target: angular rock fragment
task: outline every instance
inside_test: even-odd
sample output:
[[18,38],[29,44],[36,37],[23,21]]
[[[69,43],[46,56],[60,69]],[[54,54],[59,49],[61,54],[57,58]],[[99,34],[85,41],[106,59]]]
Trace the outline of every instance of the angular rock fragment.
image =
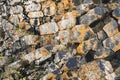
[[74,27],[76,23],[76,12],[70,12],[66,13],[64,16],[63,14],[62,20],[58,22],[58,27],[59,25],[60,30],[67,29]]
[[118,3],[110,3],[112,4],[107,4],[108,8],[112,10],[114,10],[120,6],[120,4]]
[[44,35],[40,37],[40,45],[43,46],[49,45],[53,44],[54,45],[58,43],[56,39],[55,40],[55,35],[54,34],[52,35]]
[[43,17],[43,12],[42,11],[38,11],[36,12],[30,12],[28,13],[28,17],[32,18],[36,18]]
[[116,21],[114,21],[116,20],[112,21],[104,26],[103,29],[109,37],[113,36],[119,32],[118,27],[118,25]]
[[41,9],[41,5],[39,3],[31,2],[33,1],[29,1],[24,3],[25,4],[25,8],[26,12],[30,12],[39,11]]
[[56,8],[57,10],[55,2],[50,0],[48,1],[46,1],[42,7],[44,14],[44,15],[49,16],[55,15],[56,13]]
[[37,19],[30,19],[30,24],[33,25],[39,26],[40,24],[40,19],[39,18]]
[[18,6],[12,7],[10,9],[10,14],[16,14],[23,13],[23,7],[19,5],[16,5]]
[[38,36],[36,35],[37,36],[33,35],[27,35],[23,37],[22,40],[25,41],[26,44],[29,45],[37,45],[38,43]]
[[103,42],[104,47],[112,50],[115,52],[119,50],[120,50],[120,32],[118,33],[112,37],[105,39]]
[[10,0],[9,3],[10,5],[14,5],[14,4],[22,2],[22,0]]
[[102,48],[98,48],[94,54],[94,59],[100,59],[105,58],[113,54],[113,51],[110,49],[106,49],[108,48],[100,47]]
[[48,22],[50,23],[46,23],[42,25],[40,25],[39,29],[40,27],[40,35],[52,34],[58,32],[58,27],[56,23],[54,22]]
[[74,42],[80,42],[86,40],[87,40],[94,37],[95,36],[94,33],[90,27],[87,27],[83,24],[79,25],[77,25],[73,28],[72,29],[71,33],[72,31],[71,36],[71,41]]
[[80,79],[86,80],[85,79],[87,80],[90,79],[96,80],[97,78],[98,80],[101,79],[99,80],[103,79],[104,80],[104,79],[111,80],[115,80],[116,75],[115,74],[113,71],[112,64],[111,66],[110,62],[103,60],[96,60],[98,61],[93,61],[89,63],[85,64],[81,66],[81,70],[82,71],[78,72],[80,76],[79,75]]
[[60,51],[56,54],[55,59],[55,63],[61,62],[60,63],[60,64],[63,63],[61,64],[65,63],[65,61],[69,59],[71,56],[72,58],[72,55],[69,51],[63,50],[61,51]]
[[87,54],[89,50],[94,50],[98,49],[99,45],[98,46],[99,42],[96,38],[91,38],[91,39],[84,41],[81,42],[77,48],[78,53],[83,54],[81,55],[86,55]]
[[18,25],[20,21],[19,22],[19,18],[18,15],[11,15],[9,18],[10,21],[16,25]]
[[107,37],[106,33],[102,30],[98,32],[97,35],[99,40],[103,40],[107,38]]
[[71,57],[71,59],[70,57],[66,63],[62,68],[64,71],[70,70],[76,68],[78,65],[78,61],[73,57]]
[[112,14],[116,19],[120,20],[120,7],[117,7],[113,12]]
[[92,9],[86,14],[84,16],[80,17],[80,20],[79,20],[81,24],[86,24],[84,25],[88,26],[95,21],[101,19],[105,14],[106,12],[107,14],[108,10],[106,7],[102,6],[101,7],[97,7]]
[[10,68],[17,69],[21,67],[22,66],[21,61],[22,60],[17,60],[19,61],[16,61],[8,65],[6,68]]
[[8,58],[6,57],[0,57],[0,67],[4,66],[8,61]]
[[20,22],[19,24],[19,28],[29,30],[31,27],[29,23],[22,21],[24,22]]
[[22,60],[26,60],[29,61],[30,64],[31,62],[39,59],[39,62],[42,62],[51,57],[52,54],[46,49],[42,47],[42,48],[37,49],[34,51],[33,51],[28,54],[22,56],[21,58]]
[[70,38],[70,34],[69,30],[67,31],[68,30],[64,30],[59,32],[57,37],[55,38],[60,41],[61,44],[67,44],[68,43]]

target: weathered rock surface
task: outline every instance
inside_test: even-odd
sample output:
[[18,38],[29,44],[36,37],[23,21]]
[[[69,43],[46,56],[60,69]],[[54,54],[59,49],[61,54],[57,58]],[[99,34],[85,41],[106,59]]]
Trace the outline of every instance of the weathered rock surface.
[[98,80],[119,80],[120,78],[120,20],[120,0],[0,0],[0,80]]

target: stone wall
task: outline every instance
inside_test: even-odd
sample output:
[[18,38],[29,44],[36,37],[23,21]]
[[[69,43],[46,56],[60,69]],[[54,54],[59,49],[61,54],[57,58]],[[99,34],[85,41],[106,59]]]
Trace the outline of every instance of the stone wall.
[[3,80],[98,80],[118,80],[120,76],[119,69],[120,68],[119,61],[120,57],[113,59],[117,56],[120,56],[120,2],[119,0],[0,0],[0,79]]

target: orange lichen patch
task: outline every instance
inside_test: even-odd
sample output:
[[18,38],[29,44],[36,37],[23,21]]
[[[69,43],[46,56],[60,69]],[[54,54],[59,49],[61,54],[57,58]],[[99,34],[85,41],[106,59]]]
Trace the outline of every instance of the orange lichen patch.
[[30,29],[30,25],[26,22],[22,21],[24,22],[20,22],[19,24],[19,28],[24,29],[25,27],[26,30]]
[[120,41],[112,50],[116,52],[116,51],[120,50]]
[[47,80],[55,80],[56,76],[52,73],[49,73],[47,76]]
[[39,17],[43,17],[43,12],[41,11],[37,11],[39,12],[30,12],[28,13],[28,17],[32,18]]
[[76,17],[78,15],[78,11],[73,10],[72,12],[68,12],[62,15],[64,19],[71,17]]
[[23,29],[24,27],[25,29],[25,22],[20,22],[19,24],[19,28]]
[[95,55],[94,57],[95,59],[99,59],[104,58],[108,56],[108,53],[106,52],[104,53],[103,53],[100,55],[99,56]]
[[[42,8],[43,8],[44,14],[47,15],[47,14],[50,15],[55,15],[56,13],[56,5],[54,1],[49,0],[45,2]],[[49,8],[49,9],[48,10],[48,8]]]
[[56,15],[54,18],[55,21],[57,22],[61,20],[62,19],[62,15]]
[[65,64],[62,68],[63,71],[68,71],[68,69],[66,65]]
[[64,4],[64,8],[67,9],[69,8],[69,0],[62,0],[60,1]]
[[30,29],[30,26],[27,22],[25,25],[25,29],[28,30]]
[[64,72],[61,76],[63,79],[68,80],[69,78],[66,72]]
[[77,48],[77,52],[83,55],[87,55],[86,54],[83,48],[84,48],[85,43],[83,42],[85,41],[81,42]]
[[38,36],[34,36],[34,43],[36,46],[39,42],[38,41]]
[[55,2],[52,2],[50,5],[50,15],[52,15],[56,14],[56,6]]
[[41,45],[43,46],[52,44],[56,44],[56,40],[54,39],[55,35],[43,35],[45,36],[41,36]]
[[83,25],[82,24],[79,30],[80,34],[79,38],[82,39],[84,38],[86,34],[90,29],[90,28]]
[[81,67],[83,72],[88,75],[89,74],[89,70],[88,70],[86,65],[82,65]]
[[64,5],[61,1],[60,4],[59,2],[57,6],[58,8],[57,10],[58,14],[63,14],[64,12]]
[[89,70],[93,70],[98,68],[98,63],[95,61],[93,61],[93,62],[87,65]]
[[47,49],[43,48],[41,48],[40,52],[43,56],[47,56],[51,54],[50,53]]
[[69,7],[70,9],[75,8],[76,8],[76,7],[73,2],[73,0],[69,0],[69,5],[70,3]]
[[11,20],[13,17],[14,16],[10,16],[9,19]]

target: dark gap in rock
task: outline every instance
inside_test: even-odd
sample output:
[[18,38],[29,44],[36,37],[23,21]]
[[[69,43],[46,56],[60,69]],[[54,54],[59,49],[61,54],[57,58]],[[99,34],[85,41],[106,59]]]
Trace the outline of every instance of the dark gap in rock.
[[0,48],[2,46],[4,42],[2,41],[0,41]]
[[91,50],[86,54],[85,58],[87,62],[90,62],[94,60],[94,57],[95,51]]
[[80,2],[82,1],[78,0],[73,0],[74,5],[76,6],[80,5]]
[[[118,18],[117,20],[112,14],[113,11],[111,11],[109,15],[111,16],[109,17],[111,17],[118,22]],[[118,30],[120,31],[120,26],[117,22],[118,26]]]
[[47,46],[44,47],[49,51],[53,49],[54,45],[49,45]]
[[79,22],[79,18],[81,17],[76,17],[76,25],[77,25],[81,24]]
[[112,11],[109,13],[110,17],[111,17],[118,22],[118,20],[112,15],[113,11]]
[[90,27],[94,30],[93,31],[96,33],[103,29],[104,25],[103,21],[102,20],[98,20],[96,21],[91,24],[90,23]]
[[110,2],[110,0],[102,0],[102,3],[106,4]]
[[120,80],[120,77],[116,77],[115,80]]
[[71,72],[69,70],[67,73],[68,77],[69,77],[73,76]]
[[5,33],[4,29],[0,27],[0,38],[4,38],[3,39],[5,38]]
[[111,64],[114,70],[118,68],[119,66],[120,68],[120,50],[116,52],[112,55],[106,58],[105,59],[109,61],[110,61]]
[[92,28],[95,28],[96,26],[100,21],[101,20],[98,20],[90,24],[91,29]]
[[120,33],[120,25],[118,23],[118,29]]
[[94,0],[92,1],[96,4],[100,4],[100,0]]
[[39,63],[40,66],[47,64],[45,63],[48,62],[50,63],[53,62],[55,58],[55,54],[51,54],[53,55],[49,58]]
[[71,47],[73,48],[71,49],[77,49],[77,47],[78,47],[80,43],[73,43]]
[[110,61],[111,64],[116,75],[116,76],[115,80],[120,80],[120,50],[116,52],[112,55],[106,58],[106,60]]

